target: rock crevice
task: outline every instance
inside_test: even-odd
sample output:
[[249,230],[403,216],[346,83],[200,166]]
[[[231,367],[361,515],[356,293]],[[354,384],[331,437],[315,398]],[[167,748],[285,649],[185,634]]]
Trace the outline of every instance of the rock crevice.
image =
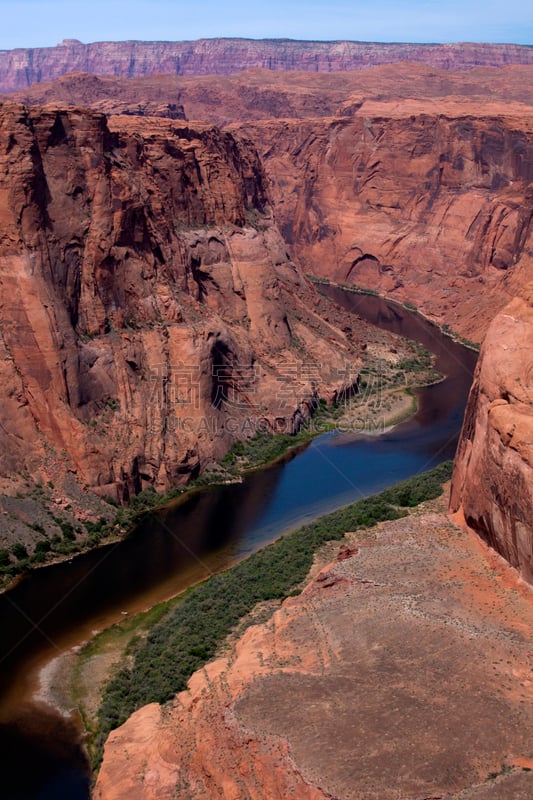
[[[148,485],[161,490],[198,473],[210,460],[220,458],[234,439],[250,435],[250,418],[272,429],[284,424],[290,429],[297,413],[318,396],[333,397],[346,362],[359,363],[345,335],[326,326],[320,347],[316,348],[316,332],[303,321],[296,343],[289,321],[298,293],[311,309],[317,294],[289,258],[272,213],[266,177],[254,147],[239,136],[208,125],[135,117],[107,117],[95,111],[3,104],[0,108],[0,212],[2,223],[0,250],[0,331],[8,357],[1,364],[3,386],[9,386],[9,399],[2,403],[0,477],[24,470],[44,481],[73,473],[83,487],[122,501]],[[286,383],[280,404],[280,379]]]

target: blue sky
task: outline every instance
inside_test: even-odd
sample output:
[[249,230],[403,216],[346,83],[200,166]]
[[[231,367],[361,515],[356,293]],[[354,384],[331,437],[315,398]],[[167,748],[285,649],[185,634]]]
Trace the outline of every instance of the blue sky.
[[51,46],[66,38],[76,38],[85,42],[130,39],[153,40],[174,40],[221,36],[233,36],[259,38],[284,37],[303,39],[348,39],[370,41],[448,42],[453,41],[483,41],[533,44],[533,3],[529,0],[372,0],[264,0],[260,2],[252,0],[140,0],[0,0],[0,48]]

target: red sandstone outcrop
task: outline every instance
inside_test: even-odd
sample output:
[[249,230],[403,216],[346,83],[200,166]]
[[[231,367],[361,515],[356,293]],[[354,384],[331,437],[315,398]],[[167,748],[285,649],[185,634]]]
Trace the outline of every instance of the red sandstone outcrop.
[[417,305],[428,315],[479,342],[495,312],[530,279],[533,261],[533,112],[530,107],[481,104],[469,109],[462,101],[406,100],[395,103],[363,102],[350,119],[260,121],[239,126],[255,141],[272,182],[276,217],[285,239],[306,271],[335,281],[369,287]]
[[451,509],[513,565],[528,582],[533,583],[533,284],[531,284],[498,315],[490,326],[482,348],[468,404],[455,463],[452,486]]
[[[149,79],[121,79],[98,76],[86,73],[71,73],[51,83],[39,83],[15,94],[6,94],[4,98],[7,102],[19,102],[25,105],[36,105],[40,106],[53,104],[65,107],[79,108],[85,106],[109,115],[125,114],[129,115],[161,117],[175,119],[185,119],[186,117],[181,101],[179,88],[174,82],[184,79],[162,75]],[[216,122],[205,118],[207,122]]]
[[[213,102],[221,91],[226,115],[249,120],[233,127],[237,134],[221,133],[207,125],[118,116],[108,124],[101,113],[2,106],[3,163],[1,220],[3,386],[1,474],[28,472],[48,481],[54,472],[75,474],[81,484],[103,493],[125,495],[150,484],[162,488],[199,471],[209,458],[220,456],[235,436],[223,423],[233,411],[228,397],[271,425],[296,423],[317,391],[333,396],[335,382],[322,374],[320,386],[311,378],[315,365],[329,364],[339,373],[347,342],[310,313],[316,299],[287,255],[276,222],[299,265],[319,276],[375,288],[419,306],[426,314],[480,340],[494,314],[530,279],[532,251],[533,114],[529,105],[489,103],[490,74],[483,70],[461,77],[402,64],[395,69],[401,101],[392,101],[394,70],[386,67],[354,74],[321,75],[257,73],[215,80],[166,78],[127,82],[78,75],[30,91],[28,97],[74,102],[77,95],[103,109],[141,114],[217,116]],[[511,86],[512,96],[531,103],[528,66],[495,72],[492,81],[497,99]],[[275,409],[281,369],[288,379],[282,408]],[[313,117],[321,103],[336,116]],[[463,96],[443,101],[439,96],[452,88]],[[280,119],[285,108],[307,119]],[[261,149],[262,164],[244,134]]]
[[188,689],[163,708],[154,704],[141,709],[108,737],[94,800],[166,800],[170,798],[280,800],[291,797],[301,800],[397,800],[402,797],[418,800],[530,800],[533,784],[531,740],[532,711],[531,650],[533,608],[500,564],[490,571],[476,538],[453,527],[444,514],[429,513],[379,526],[356,542],[357,550],[327,566],[299,597],[288,599],[266,624],[250,627],[223,655],[192,676]]
[[196,474],[212,458],[221,457],[233,439],[252,434],[254,420],[270,427],[296,427],[316,395],[332,396],[343,381],[347,361],[358,363],[345,336],[313,312],[316,294],[287,256],[285,245],[272,218],[264,173],[253,146],[240,138],[212,127],[136,117],[107,118],[99,113],[50,107],[30,110],[13,103],[0,107],[0,331],[2,395],[0,406],[0,476],[27,470],[33,477],[56,482],[69,472],[87,489],[122,498],[150,484],[162,489]]
[[456,103],[462,99],[468,104],[464,109],[474,115],[480,103],[486,104],[518,102],[533,105],[532,66],[508,66],[502,69],[476,68],[468,71],[450,72],[410,62],[403,62],[353,72],[313,73],[256,69],[227,76],[212,75],[199,77],[160,75],[129,79],[72,72],[51,83],[38,83],[7,97],[23,103],[40,105],[51,103],[74,106],[87,105],[107,113],[132,113],[144,115],[169,116],[184,113],[188,119],[196,119],[220,126],[247,120],[351,116],[367,101],[386,103],[399,100],[432,99],[440,104],[451,99]]
[[259,40],[227,38],[180,42],[144,42],[140,41],[83,43],[77,40],[66,40],[54,47],[0,51],[0,91],[17,90],[36,82],[52,80],[69,72],[83,72],[124,77],[135,77],[162,73],[185,75],[229,74],[246,69],[291,70],[325,72],[352,70],[407,60],[426,64],[442,69],[467,69],[479,66],[499,67],[508,64],[533,64],[533,51],[531,47],[509,44],[460,43],[454,44],[390,44],[341,41],[333,42],[316,42],[289,40]]
[[174,76],[129,80],[72,74],[52,84],[36,85],[17,97],[32,103],[54,99],[73,104],[77,99],[105,111],[126,109],[133,113],[169,113],[168,108],[182,108],[186,116],[220,124],[235,121],[232,129],[246,133],[259,149],[272,186],[275,215],[295,259],[308,272],[337,281],[369,287],[418,305],[426,314],[479,342],[494,314],[529,280],[532,264],[531,218],[533,213],[532,67],[522,66],[454,73],[406,63],[349,73],[319,74],[256,71],[227,77],[185,78]]

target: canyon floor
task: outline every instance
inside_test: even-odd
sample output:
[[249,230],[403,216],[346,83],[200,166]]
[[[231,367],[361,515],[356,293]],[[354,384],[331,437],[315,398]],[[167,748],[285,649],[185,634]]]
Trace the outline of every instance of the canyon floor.
[[[387,64],[362,72],[330,74],[329,69],[354,65],[343,56],[314,53],[329,72],[272,74],[260,68],[273,47],[288,64],[290,43],[240,44],[242,73],[234,76],[156,76],[171,46],[158,44],[136,80],[77,74],[63,75],[56,83],[21,87],[20,58],[30,63],[23,82],[83,66],[85,46],[69,40],[53,52],[35,51],[0,57],[1,87],[22,92],[0,98],[0,385],[0,581],[120,533],[116,507],[145,490],[166,491],[213,467],[256,416],[272,430],[296,430],[321,398],[333,402],[377,378],[366,362],[376,356],[393,373],[405,358],[389,336],[383,350],[367,326],[328,305],[305,275],[380,292],[476,343],[485,340],[468,407],[454,478],[452,505],[531,580],[533,290],[528,285],[533,267],[533,99],[529,50],[471,45],[439,51],[424,64]],[[262,608],[171,704],[144,706],[109,737],[95,793],[98,800],[174,799],[529,800],[533,797],[533,591],[470,531],[457,528],[446,514],[446,497],[398,521],[346,536],[346,542],[322,550],[301,594]],[[412,407],[399,381],[351,411],[352,429],[377,413],[390,425]],[[87,47],[116,75],[135,74],[131,42]],[[185,46],[190,72],[213,69],[230,44]],[[91,663],[85,683],[105,681]],[[291,66],[307,67],[307,45]],[[477,63],[467,74],[452,68]],[[363,63],[377,56],[373,44]],[[226,424],[237,419],[239,435]]]
[[[338,408],[336,413],[311,422],[309,436],[333,426],[337,428],[339,434],[351,439],[361,433],[379,435],[415,413],[418,405],[416,396],[412,390],[439,377],[430,360],[423,361],[418,350],[419,361],[415,363],[416,369],[401,371],[402,382],[398,385],[398,364],[409,363],[405,360],[417,352],[415,344],[395,337],[393,353],[390,349],[391,336],[376,328],[367,350],[368,358],[365,362],[365,374],[370,386]],[[34,701],[42,701],[68,716],[74,709],[78,709],[88,728],[93,731],[97,726],[97,714],[105,686],[112,677],[133,638],[146,632],[154,623],[149,612],[115,623],[116,613],[108,622],[113,624],[88,642],[77,644],[46,663],[32,678],[38,687],[33,696]],[[238,473],[251,468],[244,455],[240,466],[236,468]],[[228,472],[228,478],[234,476],[234,472]],[[154,606],[156,617],[158,606]]]
[[317,557],[310,581],[301,594],[286,600],[267,621],[250,627],[228,644],[220,656],[194,675],[187,689],[171,704],[145,706],[109,737],[95,795],[98,800],[169,798],[331,798],[360,800],[529,800],[533,796],[533,709],[532,592],[506,564],[470,532],[457,528],[445,514],[446,497],[423,505],[408,517],[357,533],[347,533],[345,544],[325,547]]

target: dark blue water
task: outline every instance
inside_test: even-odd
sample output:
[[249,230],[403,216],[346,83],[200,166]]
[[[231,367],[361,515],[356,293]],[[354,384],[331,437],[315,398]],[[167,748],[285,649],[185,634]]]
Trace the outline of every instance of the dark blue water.
[[[436,367],[448,377],[441,383],[418,392],[419,410],[414,418],[379,436],[362,436],[357,432],[328,433],[314,440],[307,448],[268,469],[250,475],[242,484],[223,486],[196,495],[177,506],[147,516],[137,532],[124,541],[38,571],[0,599],[0,687],[0,763],[2,778],[1,798],[16,800],[53,797],[57,800],[85,800],[88,796],[87,769],[74,725],[31,703],[31,679],[26,687],[24,678],[52,657],[89,637],[92,631],[113,623],[125,610],[130,614],[172,595],[192,583],[246,555],[300,523],[382,489],[453,457],[476,358],[475,354],[454,343],[421,318],[377,298],[358,296],[328,287],[327,292],[336,302],[385,328],[422,342],[437,355]],[[26,770],[26,763],[39,765],[38,770]]]
[[[280,472],[279,482],[264,495],[265,506],[260,512],[251,530],[247,532],[245,541],[239,542],[239,552],[250,553],[264,542],[273,539],[281,532],[340,506],[377,492],[388,486],[425,468],[431,468],[439,459],[433,458],[423,442],[419,448],[408,446],[404,435],[391,436],[381,440],[376,437],[369,440],[347,441],[342,435],[328,434],[315,441],[291,463],[286,465]],[[358,457],[354,460],[354,448]]]

